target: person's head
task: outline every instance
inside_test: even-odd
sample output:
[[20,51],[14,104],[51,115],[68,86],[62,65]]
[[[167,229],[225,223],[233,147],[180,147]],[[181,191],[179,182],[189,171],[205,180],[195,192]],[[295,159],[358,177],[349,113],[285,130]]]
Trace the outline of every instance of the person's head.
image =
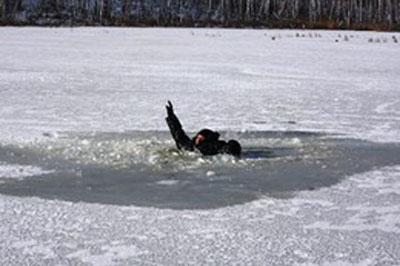
[[213,141],[217,141],[219,137],[219,133],[213,131],[208,129],[202,129],[194,138],[194,142],[196,146],[200,145],[204,142],[206,141],[208,142]]
[[239,157],[241,154],[241,146],[238,141],[234,140],[229,140],[227,144],[226,152],[231,155]]

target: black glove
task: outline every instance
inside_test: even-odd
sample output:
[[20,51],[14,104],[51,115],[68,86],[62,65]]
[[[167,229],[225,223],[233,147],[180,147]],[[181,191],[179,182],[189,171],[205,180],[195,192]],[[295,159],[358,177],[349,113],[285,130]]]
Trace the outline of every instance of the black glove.
[[173,116],[174,115],[173,106],[171,102],[170,101],[166,102],[168,103],[166,106],[167,114],[169,118]]

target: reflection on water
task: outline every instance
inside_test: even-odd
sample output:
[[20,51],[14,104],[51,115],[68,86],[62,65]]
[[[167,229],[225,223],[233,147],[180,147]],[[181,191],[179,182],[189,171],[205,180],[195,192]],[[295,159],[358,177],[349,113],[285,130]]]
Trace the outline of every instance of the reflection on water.
[[226,155],[206,157],[197,153],[181,152],[175,149],[168,132],[135,132],[122,133],[65,133],[44,143],[21,146],[0,146],[0,161],[11,163],[35,165],[56,171],[48,174],[19,180],[8,180],[0,185],[0,193],[21,196],[36,196],[44,198],[74,201],[96,202],[106,204],[149,206],[163,208],[188,209],[199,208],[204,209],[222,207],[242,203],[266,196],[290,197],[294,191],[313,189],[338,183],[345,176],[389,165],[399,164],[400,144],[380,144],[352,139],[337,138],[323,134],[304,132],[221,132],[225,139],[236,138],[243,144],[243,156],[239,159]]

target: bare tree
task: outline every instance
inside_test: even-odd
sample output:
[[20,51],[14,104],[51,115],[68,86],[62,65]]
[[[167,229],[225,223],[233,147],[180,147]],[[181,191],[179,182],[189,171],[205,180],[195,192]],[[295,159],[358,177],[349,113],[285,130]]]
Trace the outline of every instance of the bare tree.
[[117,23],[121,20],[125,23],[147,23],[151,21],[161,24],[187,25],[188,21],[192,23],[210,23],[224,25],[245,25],[249,23],[253,25],[297,25],[306,24],[311,26],[328,24],[350,28],[356,26],[385,25],[389,28],[400,27],[400,0],[145,0],[4,0],[0,0],[0,19],[4,22],[13,23],[18,17],[19,11],[33,18],[48,17],[45,12],[52,12],[61,17],[69,16],[73,19],[78,18],[89,23]]

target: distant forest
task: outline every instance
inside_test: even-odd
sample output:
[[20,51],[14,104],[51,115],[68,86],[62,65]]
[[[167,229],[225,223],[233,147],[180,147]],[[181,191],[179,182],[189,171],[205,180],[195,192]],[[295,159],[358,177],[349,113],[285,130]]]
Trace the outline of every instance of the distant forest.
[[400,30],[400,0],[0,0],[0,24],[5,25],[49,25],[60,26],[97,25],[120,26],[193,26],[197,27],[208,26],[233,27],[307,28],[352,29]]

